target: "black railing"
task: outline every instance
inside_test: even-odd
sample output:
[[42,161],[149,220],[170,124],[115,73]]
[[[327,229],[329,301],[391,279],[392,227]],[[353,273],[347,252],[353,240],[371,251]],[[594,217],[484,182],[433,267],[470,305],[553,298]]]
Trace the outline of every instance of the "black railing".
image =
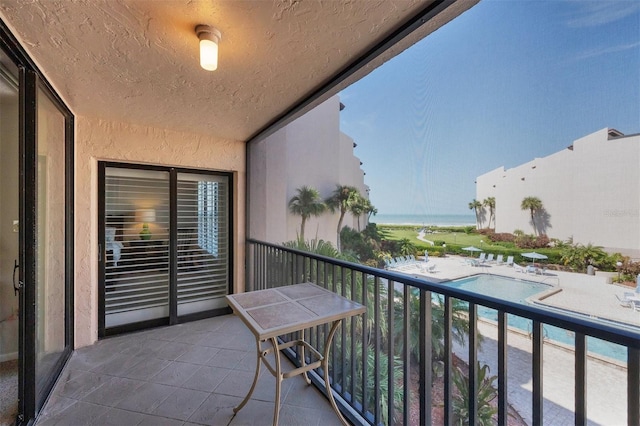
[[[544,423],[543,400],[543,351],[545,340],[543,325],[551,325],[575,334],[575,372],[573,376],[575,425],[587,425],[587,354],[586,337],[600,339],[627,347],[626,371],[627,393],[618,397],[626,401],[627,424],[640,425],[640,332],[534,306],[510,302],[393,272],[369,267],[249,239],[247,243],[247,292],[310,281],[367,306],[367,313],[344,323],[334,339],[330,363],[331,388],[344,414],[355,424],[432,424],[432,389],[437,372],[442,375],[443,403],[441,413],[444,424],[452,424],[461,400],[465,402],[469,424],[477,424],[483,415],[482,398],[477,398],[480,391],[478,353],[481,337],[478,331],[478,306],[497,310],[497,400],[495,417],[500,425],[506,425],[508,416],[508,336],[507,315],[514,315],[531,320],[531,422],[536,425]],[[468,347],[466,386],[461,389],[454,358],[454,343],[459,337],[461,322],[464,326],[465,342]],[[307,330],[307,337],[322,352],[326,326]],[[323,375],[328,373],[318,370],[313,381],[325,393]],[[291,353],[293,360],[297,362],[297,354]]]

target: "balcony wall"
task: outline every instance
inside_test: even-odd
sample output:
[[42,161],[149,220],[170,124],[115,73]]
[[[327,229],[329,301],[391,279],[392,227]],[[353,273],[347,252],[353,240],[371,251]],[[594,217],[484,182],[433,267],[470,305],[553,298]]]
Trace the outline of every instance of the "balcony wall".
[[234,241],[235,291],[242,291],[244,287],[244,244],[245,216],[244,212],[245,198],[245,146],[244,142],[119,122],[113,122],[79,116],[76,120],[75,223],[76,248],[75,269],[75,347],[87,346],[97,340],[98,316],[98,160],[150,164],[234,172],[233,201]]

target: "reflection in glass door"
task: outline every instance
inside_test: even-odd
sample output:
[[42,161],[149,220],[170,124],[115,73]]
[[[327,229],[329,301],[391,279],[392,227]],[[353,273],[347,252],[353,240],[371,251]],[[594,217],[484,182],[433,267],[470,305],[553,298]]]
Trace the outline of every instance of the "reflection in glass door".
[[18,395],[19,309],[18,283],[19,233],[19,166],[18,92],[17,71],[4,55],[0,54],[0,425],[14,423],[18,412]]
[[143,166],[99,162],[99,200],[100,256],[99,260],[100,290],[99,337],[155,326],[172,324],[230,312],[224,297],[230,292],[232,279],[231,200],[231,175],[227,174],[154,166]]
[[36,266],[35,270],[36,300],[35,318],[36,322],[35,344],[36,354],[35,360],[37,407],[43,403],[56,370],[60,368],[65,350],[69,345],[66,336],[66,305],[67,295],[66,274],[67,270],[66,257],[66,242],[65,152],[65,117],[42,89],[38,86],[37,95],[37,125],[36,224],[36,244],[35,248]]
[[227,306],[225,297],[229,292],[229,229],[229,178],[225,176],[190,173],[177,173],[177,315],[180,316],[223,308]]
[[104,239],[103,262],[104,326],[100,332],[108,334],[129,328],[139,328],[145,325],[159,324],[156,320],[169,319],[169,173],[165,171],[110,167],[106,167],[104,173]]

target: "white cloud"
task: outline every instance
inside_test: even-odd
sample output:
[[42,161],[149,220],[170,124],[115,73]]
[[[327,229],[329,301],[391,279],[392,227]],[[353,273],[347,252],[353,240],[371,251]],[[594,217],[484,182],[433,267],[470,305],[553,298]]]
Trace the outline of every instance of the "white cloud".
[[599,56],[623,51],[631,49],[635,49],[640,48],[640,41],[631,43],[614,46],[604,47],[594,49],[584,52],[580,54],[575,57],[576,60],[580,60]]
[[599,26],[611,23],[635,14],[640,13],[640,4],[637,0],[631,1],[613,0],[615,1],[592,1],[578,0],[573,2],[580,8],[574,17],[568,20],[567,25],[574,28]]

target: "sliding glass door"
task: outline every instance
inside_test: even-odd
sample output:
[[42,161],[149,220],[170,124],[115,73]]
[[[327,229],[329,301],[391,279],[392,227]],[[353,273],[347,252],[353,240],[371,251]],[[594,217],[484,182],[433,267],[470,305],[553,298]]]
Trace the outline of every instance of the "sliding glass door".
[[[20,174],[19,219],[12,221],[13,231],[19,234],[19,260],[14,271],[14,282],[20,292],[19,407],[18,423],[28,423],[41,409],[73,348],[73,183],[73,119],[69,112],[34,72],[22,69],[20,81]],[[15,281],[16,269],[19,277]]]
[[192,318],[198,318],[228,311],[224,296],[229,293],[231,280],[230,273],[230,175],[159,167],[127,165],[115,163],[100,163],[100,255],[99,263],[101,304],[99,335],[103,336],[160,325],[171,324]]
[[0,365],[3,375],[8,374],[8,380],[0,380],[0,424],[32,424],[47,398],[73,348],[73,146],[74,119],[72,114],[39,71],[4,23],[0,19]]
[[144,323],[169,317],[169,173],[165,171],[116,168],[109,167],[105,170],[104,193],[104,249],[104,311],[105,327],[110,328],[135,323]]
[[227,307],[224,297],[229,292],[229,192],[228,177],[190,173],[178,173],[177,178],[177,312],[179,316]]
[[57,371],[61,368],[65,353],[70,351],[70,343],[66,331],[68,288],[67,284],[66,241],[66,171],[65,141],[66,119],[41,86],[37,88],[37,104],[36,213],[36,243],[34,247],[36,264],[35,273],[36,302],[35,307],[35,347],[36,351],[35,364],[37,401],[44,402]]

